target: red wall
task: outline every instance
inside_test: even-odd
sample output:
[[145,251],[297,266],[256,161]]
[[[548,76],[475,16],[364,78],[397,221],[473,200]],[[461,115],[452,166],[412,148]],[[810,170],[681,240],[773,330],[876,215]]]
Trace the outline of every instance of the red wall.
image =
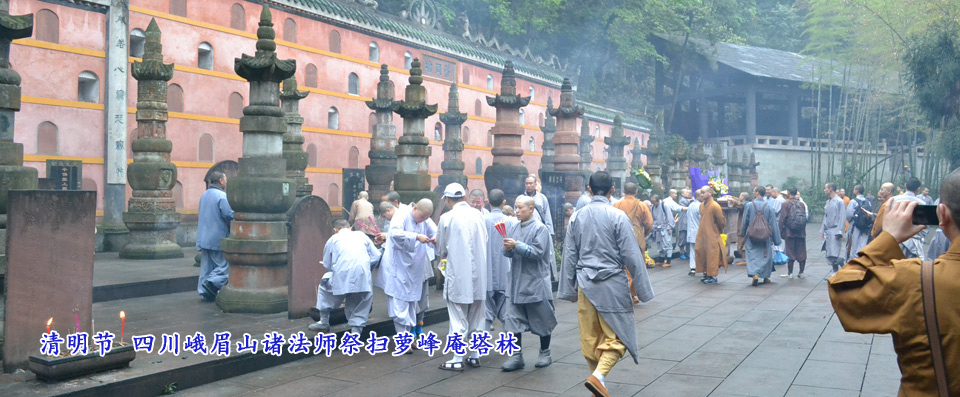
[[[95,183],[102,198],[104,127],[103,101],[105,14],[33,0],[13,0],[10,14],[36,13],[39,9],[49,9],[59,15],[59,46],[25,39],[15,42],[11,52],[13,65],[23,78],[24,105],[16,121],[15,140],[24,144],[28,165],[39,168],[41,177],[45,174],[43,161],[48,158],[76,158],[84,161],[84,177]],[[166,134],[175,146],[171,157],[178,165],[186,212],[195,211],[204,187],[202,177],[211,163],[198,163],[198,144],[201,134],[214,136],[215,161],[239,158],[243,139],[236,120],[228,117],[228,97],[234,91],[248,99],[248,85],[233,73],[234,58],[255,52],[255,34],[261,7],[245,1],[246,32],[230,30],[230,9],[237,1],[207,0],[200,6],[189,3],[186,19],[168,14],[167,0],[137,0],[131,5],[130,28],[144,29],[154,16],[163,34],[164,59],[179,66],[171,82],[180,85],[184,92],[184,113],[171,115]],[[297,60],[300,89],[312,92],[301,104],[306,142],[319,148],[317,166],[307,170],[315,193],[336,208],[341,200],[330,196],[330,184],[341,185],[339,169],[354,167],[347,161],[351,147],[358,148],[360,168],[368,164],[370,111],[362,101],[375,95],[380,62],[402,70],[406,51],[418,57],[425,52],[407,45],[272,9],[280,58]],[[481,158],[485,169],[492,160],[487,138],[496,110],[486,105],[484,97],[494,94],[486,90],[486,75],[493,74],[495,92],[500,90],[500,72],[457,60],[459,73],[466,67],[471,85],[460,87],[460,110],[471,115],[464,126],[471,130],[463,157],[471,188],[483,188],[482,173],[476,174],[475,160]],[[520,95],[527,95],[532,84],[536,97],[525,110],[524,151],[529,151],[529,137],[535,138],[535,150],[522,158],[531,171],[539,169],[542,134],[537,127],[548,94],[558,103],[559,88],[551,85],[520,78],[517,83]],[[47,120],[59,126],[59,148],[57,156],[35,156],[37,126]],[[86,69],[99,75],[101,101],[97,105],[77,102],[77,76]],[[428,103],[438,103],[441,111],[446,111],[449,82],[427,79]],[[197,70],[197,46],[205,41],[214,48],[214,71]],[[297,44],[283,43],[283,22],[289,17],[297,23]],[[304,88],[305,68],[312,63],[318,68],[318,89]],[[430,171],[439,175],[443,156],[440,142],[433,142]],[[409,75],[392,70],[397,99],[402,99]],[[337,30],[341,38],[341,55],[328,55],[330,31]],[[326,131],[328,108],[336,107],[339,113],[339,131]],[[359,75],[359,96],[348,95],[347,77],[351,72]],[[603,142],[594,142],[595,167],[603,169]],[[129,77],[128,107],[136,107],[136,81]],[[380,59],[376,64],[368,61],[370,41],[378,43]],[[431,139],[438,114],[426,119],[426,132]],[[600,124],[602,136],[609,136],[611,124],[591,122],[591,130]],[[474,103],[479,99],[483,104],[482,117],[475,116]],[[128,114],[128,130],[137,128],[134,114]],[[425,51],[436,57],[454,59],[438,51]],[[398,137],[402,132],[402,120],[395,115]],[[643,133],[627,129],[627,136],[638,136]]]

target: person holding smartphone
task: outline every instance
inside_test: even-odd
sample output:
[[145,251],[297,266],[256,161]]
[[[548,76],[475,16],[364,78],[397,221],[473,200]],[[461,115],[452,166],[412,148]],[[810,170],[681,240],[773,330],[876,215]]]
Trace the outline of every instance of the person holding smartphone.
[[[937,380],[924,308],[923,289],[921,282],[921,260],[917,258],[907,259],[899,246],[926,229],[926,225],[917,225],[915,211],[922,204],[912,200],[895,200],[890,203],[883,220],[882,232],[853,259],[828,281],[831,302],[844,329],[849,332],[893,334],[894,345],[902,375],[899,395],[938,395]],[[960,171],[953,171],[943,182],[940,192],[941,203],[936,208],[940,227],[947,238],[952,241],[951,248],[933,261],[933,286],[935,310],[940,338],[947,387],[952,395],[960,395],[960,340],[954,337],[960,330],[960,312],[955,304],[960,297],[960,189]]]

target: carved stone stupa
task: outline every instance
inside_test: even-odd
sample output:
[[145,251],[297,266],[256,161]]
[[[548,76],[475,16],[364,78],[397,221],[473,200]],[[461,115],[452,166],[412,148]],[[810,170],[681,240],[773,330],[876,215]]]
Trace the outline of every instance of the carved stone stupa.
[[397,171],[394,178],[394,190],[400,194],[402,203],[415,202],[424,198],[429,198],[436,202],[436,194],[430,190],[431,182],[428,166],[428,160],[432,151],[429,145],[429,139],[424,135],[425,125],[425,118],[437,113],[437,104],[430,105],[426,104],[426,93],[423,81],[420,59],[414,59],[411,66],[409,84],[405,90],[405,100],[394,102],[392,109],[403,118],[404,131],[395,149],[397,158]]
[[143,62],[134,62],[130,72],[138,82],[137,123],[138,121],[137,138],[132,144],[133,162],[128,165],[127,179],[132,189],[132,196],[129,200],[128,211],[123,214],[123,220],[129,232],[129,241],[119,252],[120,258],[135,259],[162,259],[183,257],[183,250],[176,242],[175,232],[181,216],[176,211],[172,190],[177,182],[177,167],[169,161],[173,143],[166,139],[167,105],[167,83],[174,74],[173,64],[164,64],[162,56],[161,33],[155,20],[151,20],[145,33]]
[[[395,151],[397,143],[396,127],[393,123],[394,84],[389,78],[389,72],[386,64],[382,64],[377,89],[377,97],[370,101],[365,102],[368,108],[375,112],[376,122],[370,143],[370,149],[368,153],[370,164],[365,167],[365,177],[368,183],[368,189],[370,197],[377,200],[389,191],[390,185],[397,171],[397,155]],[[375,210],[379,211],[376,205]]]
[[229,202],[235,212],[229,236],[222,240],[221,247],[229,264],[229,282],[219,293],[216,301],[219,308],[226,312],[275,313],[288,310],[287,252],[288,248],[287,211],[296,199],[296,181],[286,178],[286,159],[282,156],[283,134],[288,130],[280,104],[280,82],[294,75],[296,68],[296,60],[279,60],[276,53],[275,33],[269,8],[264,5],[257,32],[256,52],[254,56],[245,55],[235,60],[235,72],[249,82],[249,105],[244,108],[240,124],[243,141],[238,175],[228,181],[226,189]]
[[501,93],[493,97],[486,97],[488,105],[495,107],[497,115],[495,124],[491,131],[494,136],[494,144],[492,149],[493,159],[493,164],[485,169],[484,179],[487,190],[500,189],[504,192],[507,202],[511,203],[524,192],[524,181],[528,174],[527,168],[522,165],[521,159],[523,152],[522,144],[523,128],[519,121],[519,110],[529,104],[530,98],[521,96],[517,93],[514,67],[511,61],[507,61],[503,71],[501,83]]

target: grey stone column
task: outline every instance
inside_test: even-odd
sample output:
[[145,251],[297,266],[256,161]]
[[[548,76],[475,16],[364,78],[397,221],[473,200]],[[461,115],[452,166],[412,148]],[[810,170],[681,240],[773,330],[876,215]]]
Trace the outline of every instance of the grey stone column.
[[591,173],[592,175],[593,147],[594,138],[591,134],[589,126],[589,119],[583,116],[581,125],[579,139],[580,161],[580,168],[585,177],[589,177]]
[[296,182],[296,197],[303,197],[311,195],[313,189],[305,175],[305,169],[308,164],[309,156],[302,147],[305,140],[302,133],[302,127],[304,119],[299,112],[299,101],[308,96],[309,92],[299,91],[295,77],[291,77],[284,80],[282,84],[283,89],[280,95],[281,105],[284,112],[284,120],[287,128],[282,138],[283,142],[283,156],[286,161],[286,177]]
[[462,152],[464,148],[461,132],[461,126],[467,119],[467,114],[460,112],[457,84],[452,84],[449,94],[447,112],[440,115],[440,119],[445,125],[445,133],[443,146],[444,158],[441,164],[442,172],[438,179],[438,185],[435,191],[440,194],[449,183],[458,183],[466,187],[468,178],[463,173],[465,165],[462,159]]
[[128,167],[127,178],[133,190],[128,209],[123,215],[123,220],[129,230],[129,242],[120,250],[119,257],[131,259],[162,259],[183,257],[183,250],[176,242],[175,232],[181,216],[176,211],[172,190],[177,182],[177,167],[169,161],[173,146],[172,142],[166,139],[167,105],[167,83],[174,74],[173,64],[164,64],[162,56],[161,33],[155,20],[151,20],[146,31],[143,61],[133,63],[131,73],[138,82],[137,110],[138,138],[131,144],[135,159]]
[[403,136],[398,139],[398,144],[396,148],[397,162],[397,172],[394,178],[394,187],[401,197],[401,203],[415,202],[424,198],[429,198],[436,203],[436,194],[430,190],[431,182],[428,166],[428,159],[432,152],[428,138],[424,135],[425,125],[425,118],[437,113],[437,105],[426,105],[426,89],[422,85],[423,80],[420,59],[414,59],[411,66],[409,84],[405,90],[405,100],[394,102],[393,111],[397,113],[403,118],[404,126]]
[[792,142],[792,145],[796,146],[798,145],[799,123],[799,99],[798,95],[790,95],[788,103],[788,115],[789,113],[788,122],[788,132]]
[[104,210],[103,222],[105,241],[105,249],[109,251],[117,251],[124,247],[128,237],[128,231],[123,220],[124,207],[126,203],[127,138],[128,125],[127,120],[128,45],[127,40],[129,31],[128,27],[129,9],[127,0],[111,0],[106,17],[107,28],[105,90],[103,94],[105,109],[105,159]]
[[577,131],[577,119],[585,113],[582,108],[575,105],[575,100],[572,90],[572,86],[569,79],[565,78],[561,86],[559,108],[547,108],[551,118],[556,117],[556,132],[553,138],[555,153],[553,159],[555,171],[565,174],[565,199],[567,203],[575,204],[584,189],[584,181],[580,163],[580,141]]
[[748,84],[746,94],[746,104],[745,102],[746,109],[745,114],[746,124],[745,128],[746,132],[746,144],[751,145],[757,142],[756,137],[757,97],[756,86],[752,82]]
[[704,140],[707,140],[709,137],[709,101],[705,98],[701,98],[699,101],[699,110],[698,114],[699,128],[699,137]]
[[[393,123],[394,83],[390,81],[388,68],[387,64],[382,64],[377,89],[377,97],[370,101],[365,102],[368,108],[375,111],[376,123],[371,137],[369,155],[370,163],[365,169],[365,174],[368,184],[368,191],[372,200],[378,200],[390,190],[390,185],[397,171],[397,156],[395,151],[397,143],[396,127]],[[379,207],[375,205],[375,210],[379,213]]]
[[250,83],[249,105],[244,108],[240,124],[243,141],[238,176],[228,180],[226,191],[230,205],[235,212],[229,236],[221,241],[221,247],[229,264],[229,282],[219,293],[216,300],[217,306],[225,312],[274,313],[288,310],[288,298],[287,252],[288,248],[287,211],[295,200],[296,192],[295,181],[286,177],[286,161],[282,154],[283,135],[287,129],[280,103],[280,82],[294,75],[296,68],[296,60],[279,60],[276,53],[275,33],[269,8],[264,5],[257,32],[256,52],[254,56],[243,55],[235,61],[235,72]]
[[0,0],[0,268],[6,270],[6,234],[9,190],[20,189],[36,189],[38,185],[38,173],[35,168],[23,166],[23,144],[13,142],[14,136],[15,116],[21,106],[21,76],[10,67],[10,45],[12,40],[31,37],[33,28],[33,14],[14,16],[9,15],[9,0]]
[[555,153],[555,148],[554,137],[557,130],[557,125],[556,118],[552,115],[553,109],[553,102],[552,97],[548,97],[547,106],[547,114],[544,123],[540,128],[543,133],[543,139],[541,147],[542,151],[542,156],[540,170],[542,172],[553,172],[555,169],[554,159]]

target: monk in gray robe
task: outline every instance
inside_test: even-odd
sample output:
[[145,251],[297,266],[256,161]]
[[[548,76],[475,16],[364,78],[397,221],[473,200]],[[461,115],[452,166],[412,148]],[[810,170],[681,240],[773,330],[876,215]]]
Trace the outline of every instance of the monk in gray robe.
[[[649,239],[655,244],[655,251],[649,253],[656,265],[661,265],[664,267],[671,267],[671,259],[673,252],[673,230],[675,226],[674,212],[667,203],[660,199],[659,195],[653,195],[650,200],[651,202],[650,211],[653,218],[653,231]],[[648,243],[648,248],[652,245]]]
[[850,224],[848,231],[848,260],[858,257],[858,252],[869,243],[871,230],[862,230],[855,225],[855,215],[859,212],[861,216],[870,217],[871,206],[864,195],[864,187],[858,184],[854,188],[854,199],[850,201],[846,208],[846,219]]
[[[928,230],[925,230],[912,236],[910,239],[900,244],[903,253],[906,258],[919,258],[923,261],[926,260],[923,250],[925,243],[925,238]],[[902,201],[913,201],[918,203],[918,205],[926,205],[926,202],[917,195],[923,183],[917,177],[910,177],[905,184],[906,191],[902,194],[893,197],[893,202]]]
[[[757,286],[762,278],[764,284],[769,283],[772,270],[776,246],[780,245],[781,241],[780,232],[778,224],[778,216],[772,205],[773,199],[765,199],[766,189],[758,185],[754,190],[754,201],[744,204],[744,214],[741,226],[741,238],[745,239],[745,249],[747,265],[747,276],[752,278],[752,285]],[[754,217],[764,216],[770,228],[771,234],[769,238],[763,241],[756,241],[748,237],[748,229]]]
[[507,290],[505,331],[514,333],[521,350],[515,352],[502,366],[502,370],[507,372],[522,369],[525,365],[522,355],[522,332],[530,332],[540,337],[540,345],[539,358],[534,367],[540,368],[548,366],[553,362],[550,353],[551,334],[557,323],[554,311],[552,288],[553,275],[550,257],[554,257],[552,238],[547,227],[535,218],[536,203],[533,197],[520,196],[516,199],[515,208],[519,221],[508,228],[507,237],[502,239],[503,249],[502,255],[510,258],[509,280]]
[[643,261],[643,256],[635,239],[630,221],[624,213],[608,204],[613,182],[608,173],[600,171],[592,175],[589,180],[589,189],[593,195],[591,203],[572,215],[564,244],[561,277],[559,281],[558,298],[577,303],[577,309],[582,354],[593,372],[585,382],[585,386],[596,396],[608,396],[604,378],[625,352],[629,352],[637,364],[637,345],[636,322],[626,274],[630,273],[634,282],[634,288],[641,301],[646,302],[654,298],[654,294]]
[[492,189],[489,194],[489,200],[492,208],[489,214],[484,217],[488,234],[487,247],[487,283],[486,287],[487,293],[485,303],[485,329],[492,329],[493,321],[497,319],[504,323],[506,291],[510,267],[510,259],[502,255],[503,245],[503,238],[494,226],[501,221],[508,227],[518,223],[517,219],[507,216],[502,212],[501,207],[505,201],[505,195],[501,189]]
[[845,207],[844,203],[837,193],[835,183],[826,183],[824,191],[829,199],[825,206],[825,213],[820,230],[820,236],[823,241],[821,250],[826,252],[827,261],[832,267],[832,273],[827,276],[828,278],[838,271],[844,262],[844,257],[842,251],[842,240],[846,220],[845,217]]

